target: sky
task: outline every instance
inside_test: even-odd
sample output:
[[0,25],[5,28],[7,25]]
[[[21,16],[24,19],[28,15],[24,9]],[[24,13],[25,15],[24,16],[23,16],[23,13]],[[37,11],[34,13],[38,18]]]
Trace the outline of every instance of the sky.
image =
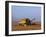
[[31,19],[35,18],[36,21],[41,21],[41,7],[31,6],[17,6],[13,5],[11,7],[12,9],[11,10],[12,14],[12,18],[13,20],[23,18],[27,18]]

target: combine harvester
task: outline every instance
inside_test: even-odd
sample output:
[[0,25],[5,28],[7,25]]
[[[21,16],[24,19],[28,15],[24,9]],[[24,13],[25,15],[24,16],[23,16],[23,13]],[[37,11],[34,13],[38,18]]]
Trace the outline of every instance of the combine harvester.
[[25,19],[21,19],[18,23],[19,23],[19,25],[27,26],[28,25],[32,25],[32,21],[36,19],[35,18],[31,20],[28,18],[23,18]]

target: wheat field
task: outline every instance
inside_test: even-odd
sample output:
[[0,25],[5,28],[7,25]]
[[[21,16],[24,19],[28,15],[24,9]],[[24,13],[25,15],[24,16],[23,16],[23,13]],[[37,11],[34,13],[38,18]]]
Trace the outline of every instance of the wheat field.
[[40,30],[41,28],[41,24],[36,22],[34,23],[31,24],[33,25],[24,25],[26,26],[20,25],[19,24],[17,25],[14,24],[16,23],[12,24],[12,31],[19,31],[30,30]]

